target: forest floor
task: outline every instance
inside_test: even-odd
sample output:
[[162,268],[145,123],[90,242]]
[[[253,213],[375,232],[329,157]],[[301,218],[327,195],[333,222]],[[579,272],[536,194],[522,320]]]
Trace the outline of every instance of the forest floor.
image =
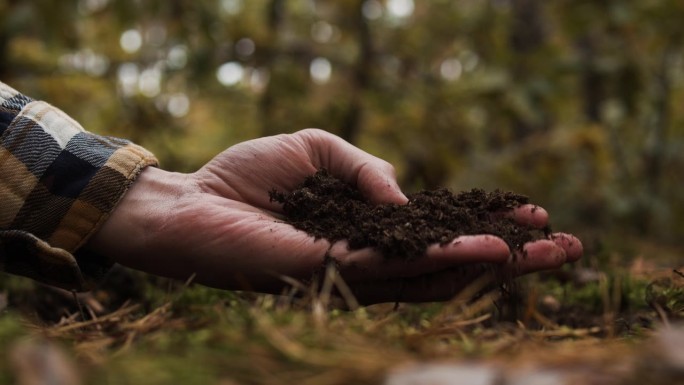
[[[335,309],[326,292],[295,299],[284,296],[260,295],[223,291],[151,277],[121,268],[115,270],[100,289],[74,300],[72,294],[44,287],[16,277],[3,277],[0,288],[0,384],[265,384],[504,384],[684,384],[684,330],[677,325],[684,315],[684,278],[673,265],[680,252],[645,246],[644,253],[628,260],[614,254],[590,249],[582,262],[558,271],[520,278],[516,296],[503,299],[500,290],[473,297],[476,287],[449,302],[421,304],[381,304],[348,311]],[[657,259],[645,253],[657,249]]]
[[[558,270],[533,274],[488,290],[489,282],[475,281],[449,302],[420,304],[388,303],[359,308],[350,297],[334,300],[332,289],[339,282],[334,274],[325,274],[320,286],[291,297],[225,291],[153,277],[116,267],[97,291],[79,295],[39,285],[19,277],[4,277],[0,284],[0,384],[268,384],[503,385],[534,384],[684,384],[684,327],[679,324],[684,318],[684,272],[680,265],[684,251],[623,236],[599,241],[580,235],[586,246],[584,259]],[[325,221],[335,233],[314,234],[331,239],[349,238],[351,246],[372,247],[411,259],[430,243],[457,236],[466,224],[488,222],[490,227],[466,230],[475,233],[485,231],[503,237],[515,251],[531,238],[528,230],[508,219],[488,214],[525,203],[523,197],[502,193],[489,194],[476,190],[456,195],[444,190],[413,196],[408,206],[368,206],[358,200],[358,193],[320,173],[309,184],[290,196],[273,191],[271,197],[282,202],[289,219],[301,219],[301,227],[315,219],[317,232]],[[418,237],[386,229],[403,229],[408,220],[412,229],[423,229]],[[356,234],[348,234],[349,228],[363,228]],[[396,241],[410,239],[410,248]]]

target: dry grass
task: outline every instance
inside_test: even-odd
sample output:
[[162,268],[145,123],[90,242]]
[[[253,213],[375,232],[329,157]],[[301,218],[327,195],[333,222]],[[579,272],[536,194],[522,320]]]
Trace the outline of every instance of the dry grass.
[[[25,364],[37,357],[54,355],[66,377],[79,378],[83,383],[160,384],[174,383],[257,384],[282,384],[284,379],[297,384],[377,384],[397,370],[428,362],[482,364],[504,376],[526,371],[532,373],[551,370],[568,376],[582,374],[588,383],[626,384],[671,358],[662,358],[662,348],[654,347],[659,339],[651,337],[659,327],[665,328],[682,315],[682,276],[660,270],[645,274],[626,271],[624,276],[597,275],[597,280],[579,287],[540,277],[525,284],[515,303],[518,316],[513,322],[506,320],[511,299],[502,299],[499,291],[480,294],[486,282],[479,282],[448,303],[408,305],[383,304],[360,309],[349,295],[334,299],[333,288],[345,294],[344,283],[330,270],[320,288],[307,291],[303,297],[257,295],[223,292],[192,285],[172,288],[157,283],[145,287],[146,296],[135,302],[128,301],[112,309],[91,297],[58,321],[49,325],[11,311],[0,326],[0,344],[7,355],[5,377],[0,376],[0,383],[13,383],[37,372],[34,365],[29,370]],[[631,291],[651,292],[652,309],[643,302],[639,308],[623,302],[636,293],[626,293],[625,277],[629,277]],[[657,373],[667,373],[674,364],[669,363]],[[353,310],[339,310],[340,301]],[[670,374],[661,383],[673,383]]]

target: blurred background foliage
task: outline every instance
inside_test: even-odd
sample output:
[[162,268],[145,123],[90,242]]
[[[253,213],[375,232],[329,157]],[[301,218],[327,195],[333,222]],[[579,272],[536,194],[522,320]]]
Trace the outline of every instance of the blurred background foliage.
[[252,138],[313,127],[323,128],[395,164],[406,191],[444,186],[459,190],[474,187],[510,189],[526,194],[551,212],[554,227],[587,235],[590,243],[609,233],[627,240],[637,238],[675,245],[684,232],[684,194],[682,188],[684,157],[684,31],[684,3],[679,0],[459,0],[116,0],[0,0],[0,79],[34,98],[44,99],[60,107],[93,132],[130,138],[156,153],[165,169],[192,171],[228,146]]

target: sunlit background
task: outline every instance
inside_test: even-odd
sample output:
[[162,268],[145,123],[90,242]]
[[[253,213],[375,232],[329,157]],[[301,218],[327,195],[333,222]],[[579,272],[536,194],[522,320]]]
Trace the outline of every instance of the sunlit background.
[[607,1],[453,0],[248,0],[92,0],[32,1],[0,0],[0,79],[31,96],[47,100],[66,111],[93,132],[130,138],[155,152],[166,169],[193,171],[221,150],[239,141],[311,127],[323,128],[395,164],[407,191],[445,186],[458,190],[474,187],[511,189],[526,194],[551,211],[553,226],[585,235],[588,246],[598,248],[608,235],[675,245],[684,233],[684,49],[684,2],[677,0]]

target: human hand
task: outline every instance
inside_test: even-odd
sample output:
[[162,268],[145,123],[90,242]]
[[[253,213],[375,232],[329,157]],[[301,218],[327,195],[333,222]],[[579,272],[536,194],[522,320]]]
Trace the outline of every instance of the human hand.
[[[371,202],[404,204],[408,201],[397,185],[393,167],[389,163],[368,154],[337,137],[321,130],[309,129],[289,135],[266,137],[238,144],[221,153],[197,172],[190,174],[173,173],[154,168],[145,169],[97,234],[91,240],[88,247],[124,265],[158,275],[184,279],[195,273],[197,282],[214,287],[276,293],[287,286],[282,276],[305,281],[323,266],[326,252],[335,259],[342,277],[362,303],[394,301],[401,290],[403,301],[445,300],[456,294],[481,274],[481,263],[500,265],[501,269],[521,274],[556,267],[581,257],[582,245],[578,239],[568,234],[555,234],[549,239],[528,243],[515,263],[511,259],[511,252],[504,241],[491,235],[461,236],[449,244],[429,246],[424,257],[409,261],[387,259],[369,249],[349,250],[342,241],[332,245],[325,239],[318,240],[280,220],[280,206],[269,199],[269,190],[291,191],[308,176],[323,167],[339,178],[356,186]],[[541,228],[547,224],[549,214],[539,207],[524,205],[510,213],[516,221]]]

